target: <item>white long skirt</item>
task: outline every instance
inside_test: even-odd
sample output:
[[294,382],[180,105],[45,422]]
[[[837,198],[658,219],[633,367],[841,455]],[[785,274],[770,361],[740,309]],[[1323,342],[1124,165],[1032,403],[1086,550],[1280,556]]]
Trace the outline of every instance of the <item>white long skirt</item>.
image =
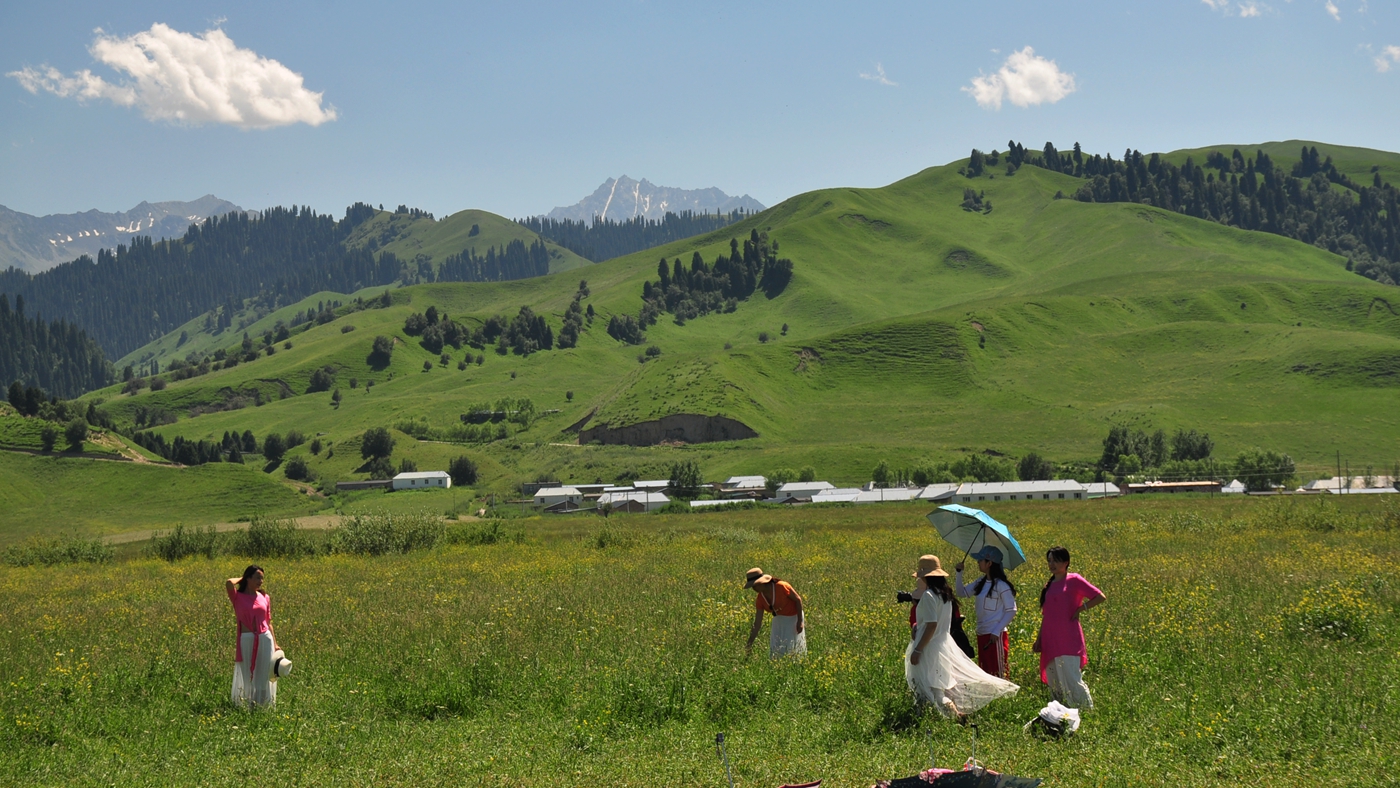
[[775,658],[791,654],[807,654],[805,626],[802,632],[797,632],[797,624],[802,619],[800,615],[787,616],[779,615],[773,615],[770,630],[770,657]]
[[934,634],[926,645],[918,665],[912,665],[911,658],[917,637],[906,647],[905,670],[907,684],[918,699],[931,703],[942,713],[952,716],[953,710],[949,708],[948,702],[954,704],[958,713],[969,714],[999,698],[1013,696],[1019,689],[1018,685],[987,673],[964,654],[950,636],[951,605],[944,602],[939,621],[920,626],[935,626]]
[[[271,657],[274,650],[273,639],[270,631],[257,634],[246,632],[240,634],[241,660],[236,663],[232,682],[231,699],[234,704],[242,706],[275,706],[277,682],[271,680]],[[257,645],[257,663],[251,667],[255,638]]]

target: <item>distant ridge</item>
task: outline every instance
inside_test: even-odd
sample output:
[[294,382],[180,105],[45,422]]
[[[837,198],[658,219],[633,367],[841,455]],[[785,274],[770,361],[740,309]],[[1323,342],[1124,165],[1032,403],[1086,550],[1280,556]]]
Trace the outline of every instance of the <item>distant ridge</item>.
[[210,217],[244,210],[238,206],[210,194],[193,201],[142,202],[124,213],[106,213],[95,210],[71,214],[58,214],[36,217],[0,206],[0,271],[13,267],[32,273],[39,273],[84,255],[95,257],[100,248],[112,249],[136,236],[149,236],[157,240],[184,235],[189,225]]
[[667,212],[679,214],[685,211],[697,213],[727,213],[740,209],[752,213],[764,210],[765,206],[746,194],[741,197],[733,197],[716,188],[688,190],[654,185],[645,179],[637,181],[624,175],[619,178],[609,178],[592,194],[571,206],[556,207],[545,216],[550,219],[589,222],[596,216],[620,222],[639,217],[654,220],[662,220]]

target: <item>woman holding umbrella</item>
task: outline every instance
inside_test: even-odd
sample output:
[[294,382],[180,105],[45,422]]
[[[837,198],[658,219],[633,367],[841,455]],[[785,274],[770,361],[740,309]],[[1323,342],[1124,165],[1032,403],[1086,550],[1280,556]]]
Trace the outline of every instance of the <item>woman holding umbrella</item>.
[[984,576],[969,587],[963,584],[964,561],[955,565],[956,577],[955,594],[960,597],[973,597],[975,601],[978,664],[983,670],[992,675],[1009,679],[1009,664],[1007,658],[1009,650],[1009,626],[1017,611],[1015,586],[1008,579],[1003,568],[1003,555],[1001,549],[985,544],[973,557]]
[[1050,686],[1054,699],[1072,708],[1093,709],[1093,701],[1081,671],[1088,665],[1086,644],[1080,620],[1081,613],[1102,603],[1105,599],[1103,592],[1077,573],[1069,573],[1070,551],[1062,546],[1054,546],[1047,551],[1047,565],[1052,575],[1041,593],[1042,624],[1032,649],[1040,654],[1041,679]]

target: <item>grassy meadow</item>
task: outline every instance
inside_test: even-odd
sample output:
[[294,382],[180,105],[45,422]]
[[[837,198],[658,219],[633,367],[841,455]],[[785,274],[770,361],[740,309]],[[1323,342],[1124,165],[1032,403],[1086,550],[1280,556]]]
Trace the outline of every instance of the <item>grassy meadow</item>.
[[[350,555],[265,561],[276,632],[297,667],[281,685],[276,711],[247,712],[228,704],[234,626],[222,585],[247,559],[138,560],[52,568],[1,568],[0,783],[8,785],[246,785],[250,779],[285,785],[723,786],[725,777],[712,745],[715,732],[726,732],[737,786],[765,786],[823,778],[831,788],[863,787],[927,767],[930,739],[939,765],[956,767],[969,755],[969,732],[947,721],[916,719],[900,670],[908,609],[893,603],[919,553],[937,552],[949,566],[960,557],[934,535],[920,506],[888,505],[511,521],[515,539],[374,558]],[[978,758],[992,769],[1043,777],[1053,786],[1390,785],[1400,765],[1400,690],[1394,678],[1400,644],[1400,511],[1382,495],[1343,499],[1171,498],[996,505],[990,513],[1011,524],[1033,561],[1012,573],[1022,604],[1012,632],[1013,677],[1022,691],[979,712]],[[1108,603],[1084,615],[1096,707],[1073,738],[1046,742],[1020,728],[1048,698],[1031,655],[1044,548],[1058,542],[1073,550],[1073,567],[1106,591]],[[754,564],[791,581],[807,600],[810,655],[776,662],[741,653],[754,601],[738,579]]]

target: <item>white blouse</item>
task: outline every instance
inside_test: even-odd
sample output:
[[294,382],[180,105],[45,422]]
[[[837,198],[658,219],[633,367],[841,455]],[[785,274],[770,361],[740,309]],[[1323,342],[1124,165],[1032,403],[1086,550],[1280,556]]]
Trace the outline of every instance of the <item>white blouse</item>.
[[[975,609],[977,620],[976,635],[998,635],[1009,627],[1017,611],[1015,596],[1005,582],[992,582],[989,578],[982,586],[981,592],[975,595]],[[955,594],[964,598],[974,596],[973,588],[977,585],[964,586],[961,572],[956,572]]]

